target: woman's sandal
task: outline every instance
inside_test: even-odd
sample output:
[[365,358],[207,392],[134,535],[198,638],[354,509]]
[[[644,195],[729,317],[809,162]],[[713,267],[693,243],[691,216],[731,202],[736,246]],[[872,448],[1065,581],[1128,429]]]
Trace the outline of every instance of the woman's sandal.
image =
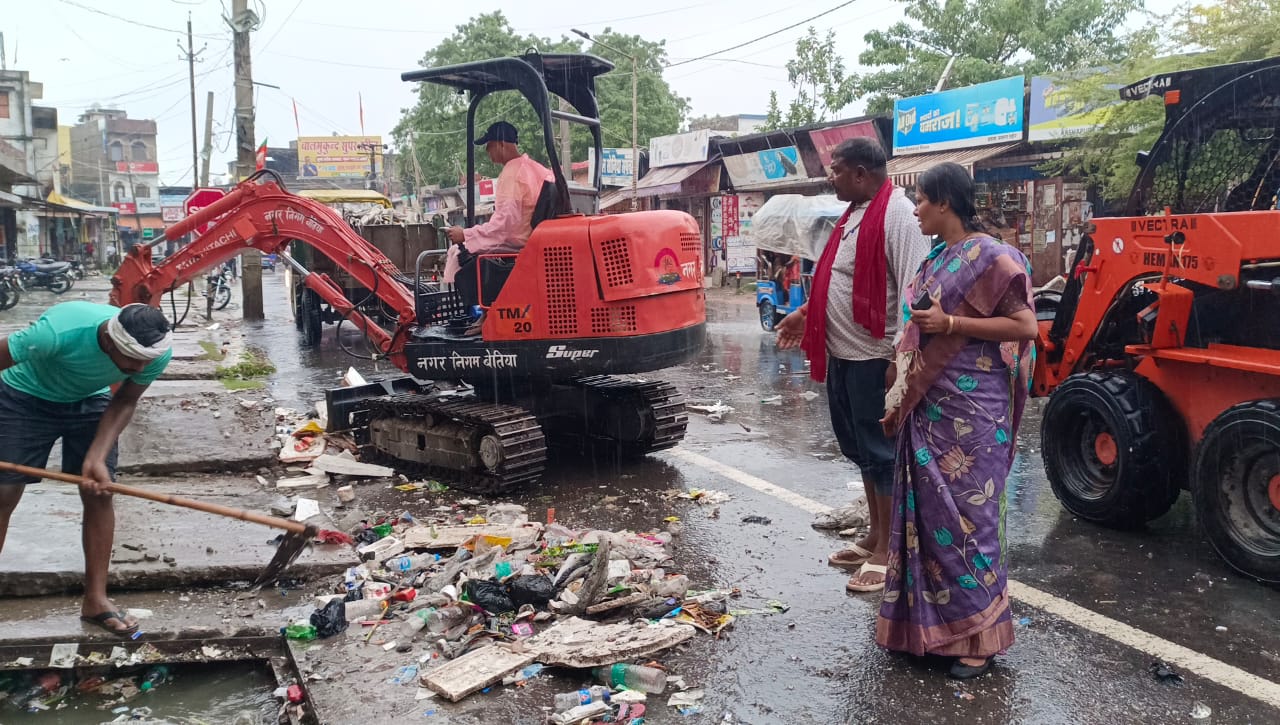
[[[882,591],[885,586],[885,581],[884,576],[887,572],[887,566],[872,564],[868,562],[862,564],[856,575],[850,579],[846,586],[847,591],[859,593],[864,593]],[[854,581],[866,573],[877,573],[882,575],[881,581],[867,584],[859,584]]]
[[981,666],[976,666],[965,664],[961,661],[961,658],[956,658],[949,671],[948,676],[953,679],[960,680],[966,680],[973,679],[982,675],[989,671],[993,663],[994,657],[988,657]]
[[828,559],[829,565],[849,570],[855,570],[873,556],[872,552],[855,543],[848,548],[831,554]]

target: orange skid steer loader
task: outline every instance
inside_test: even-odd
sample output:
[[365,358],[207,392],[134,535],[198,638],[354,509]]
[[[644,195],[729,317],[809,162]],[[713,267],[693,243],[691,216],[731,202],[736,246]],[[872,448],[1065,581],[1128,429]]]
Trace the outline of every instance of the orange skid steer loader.
[[1137,527],[1168,512],[1184,487],[1189,489],[1205,533],[1220,555],[1243,574],[1270,582],[1280,582],[1280,209],[1280,62],[1280,58],[1162,74],[1121,89],[1122,99],[1139,103],[1150,96],[1162,96],[1166,111],[1165,128],[1152,149],[1138,158],[1142,167],[1124,217],[1095,219],[1094,230],[1081,241],[1062,297],[1043,305],[1033,394],[1048,397],[1042,424],[1043,457],[1054,493],[1069,511],[1087,520],[1115,527]]

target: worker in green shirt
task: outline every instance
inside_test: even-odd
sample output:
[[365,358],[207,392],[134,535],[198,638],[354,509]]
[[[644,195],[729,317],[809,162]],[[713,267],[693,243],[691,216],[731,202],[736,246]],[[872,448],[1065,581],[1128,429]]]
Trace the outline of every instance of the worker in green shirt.
[[[144,391],[164,370],[172,356],[172,333],[161,311],[138,303],[121,308],[85,302],[67,302],[52,307],[28,328],[0,340],[0,458],[31,467],[46,467],[55,440],[62,439],[62,471],[83,476],[80,492],[84,513],[85,593],[81,618],[116,634],[129,635],[137,630],[138,622],[117,610],[107,596],[107,578],[112,549],[115,520],[111,494],[102,487],[115,479],[118,436],[128,424]],[[39,479],[0,471],[0,546],[2,550],[10,518],[27,485]]]

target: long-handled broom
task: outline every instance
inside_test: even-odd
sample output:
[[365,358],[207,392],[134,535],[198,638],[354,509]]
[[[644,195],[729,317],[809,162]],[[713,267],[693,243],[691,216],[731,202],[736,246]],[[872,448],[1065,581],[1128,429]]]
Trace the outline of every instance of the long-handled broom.
[[[112,482],[102,488],[112,493],[140,498],[282,529],[287,532],[280,542],[274,556],[255,581],[254,587],[278,579],[288,567],[294,563],[320,531],[316,526],[236,508],[181,497]],[[80,484],[84,480],[81,476],[0,461],[0,470],[41,478],[76,484]]]

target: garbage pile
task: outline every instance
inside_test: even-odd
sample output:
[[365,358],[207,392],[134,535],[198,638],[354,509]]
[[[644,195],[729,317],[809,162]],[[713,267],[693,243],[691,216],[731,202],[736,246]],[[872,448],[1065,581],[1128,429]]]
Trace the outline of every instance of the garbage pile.
[[126,673],[111,672],[106,675],[85,673],[74,676],[70,670],[17,671],[0,673],[0,712],[14,711],[35,713],[62,710],[73,704],[87,705],[122,717],[116,720],[138,719],[137,714],[150,715],[149,709],[131,703],[173,680],[171,668],[161,663],[143,669],[135,669]]
[[[440,697],[454,702],[501,684],[518,687],[547,667],[571,668],[592,677],[600,686],[556,697],[557,722],[579,722],[610,715],[613,722],[631,722],[643,715],[646,696],[677,689],[674,707],[696,710],[699,694],[649,660],[655,655],[692,639],[699,631],[715,636],[732,624],[736,615],[785,611],[786,606],[772,601],[764,609],[738,610],[730,604],[741,595],[735,590],[693,591],[687,576],[671,571],[671,533],[572,529],[555,521],[551,510],[546,525],[532,520],[524,506],[507,503],[483,507],[474,499],[462,499],[453,507],[439,506],[435,522],[422,521],[410,514],[369,516],[351,533],[362,564],[349,569],[333,589],[318,596],[311,617],[286,624],[285,635],[296,640],[355,637],[401,661],[392,684],[418,683],[421,697]],[[418,490],[434,488],[430,483],[403,485]]]

